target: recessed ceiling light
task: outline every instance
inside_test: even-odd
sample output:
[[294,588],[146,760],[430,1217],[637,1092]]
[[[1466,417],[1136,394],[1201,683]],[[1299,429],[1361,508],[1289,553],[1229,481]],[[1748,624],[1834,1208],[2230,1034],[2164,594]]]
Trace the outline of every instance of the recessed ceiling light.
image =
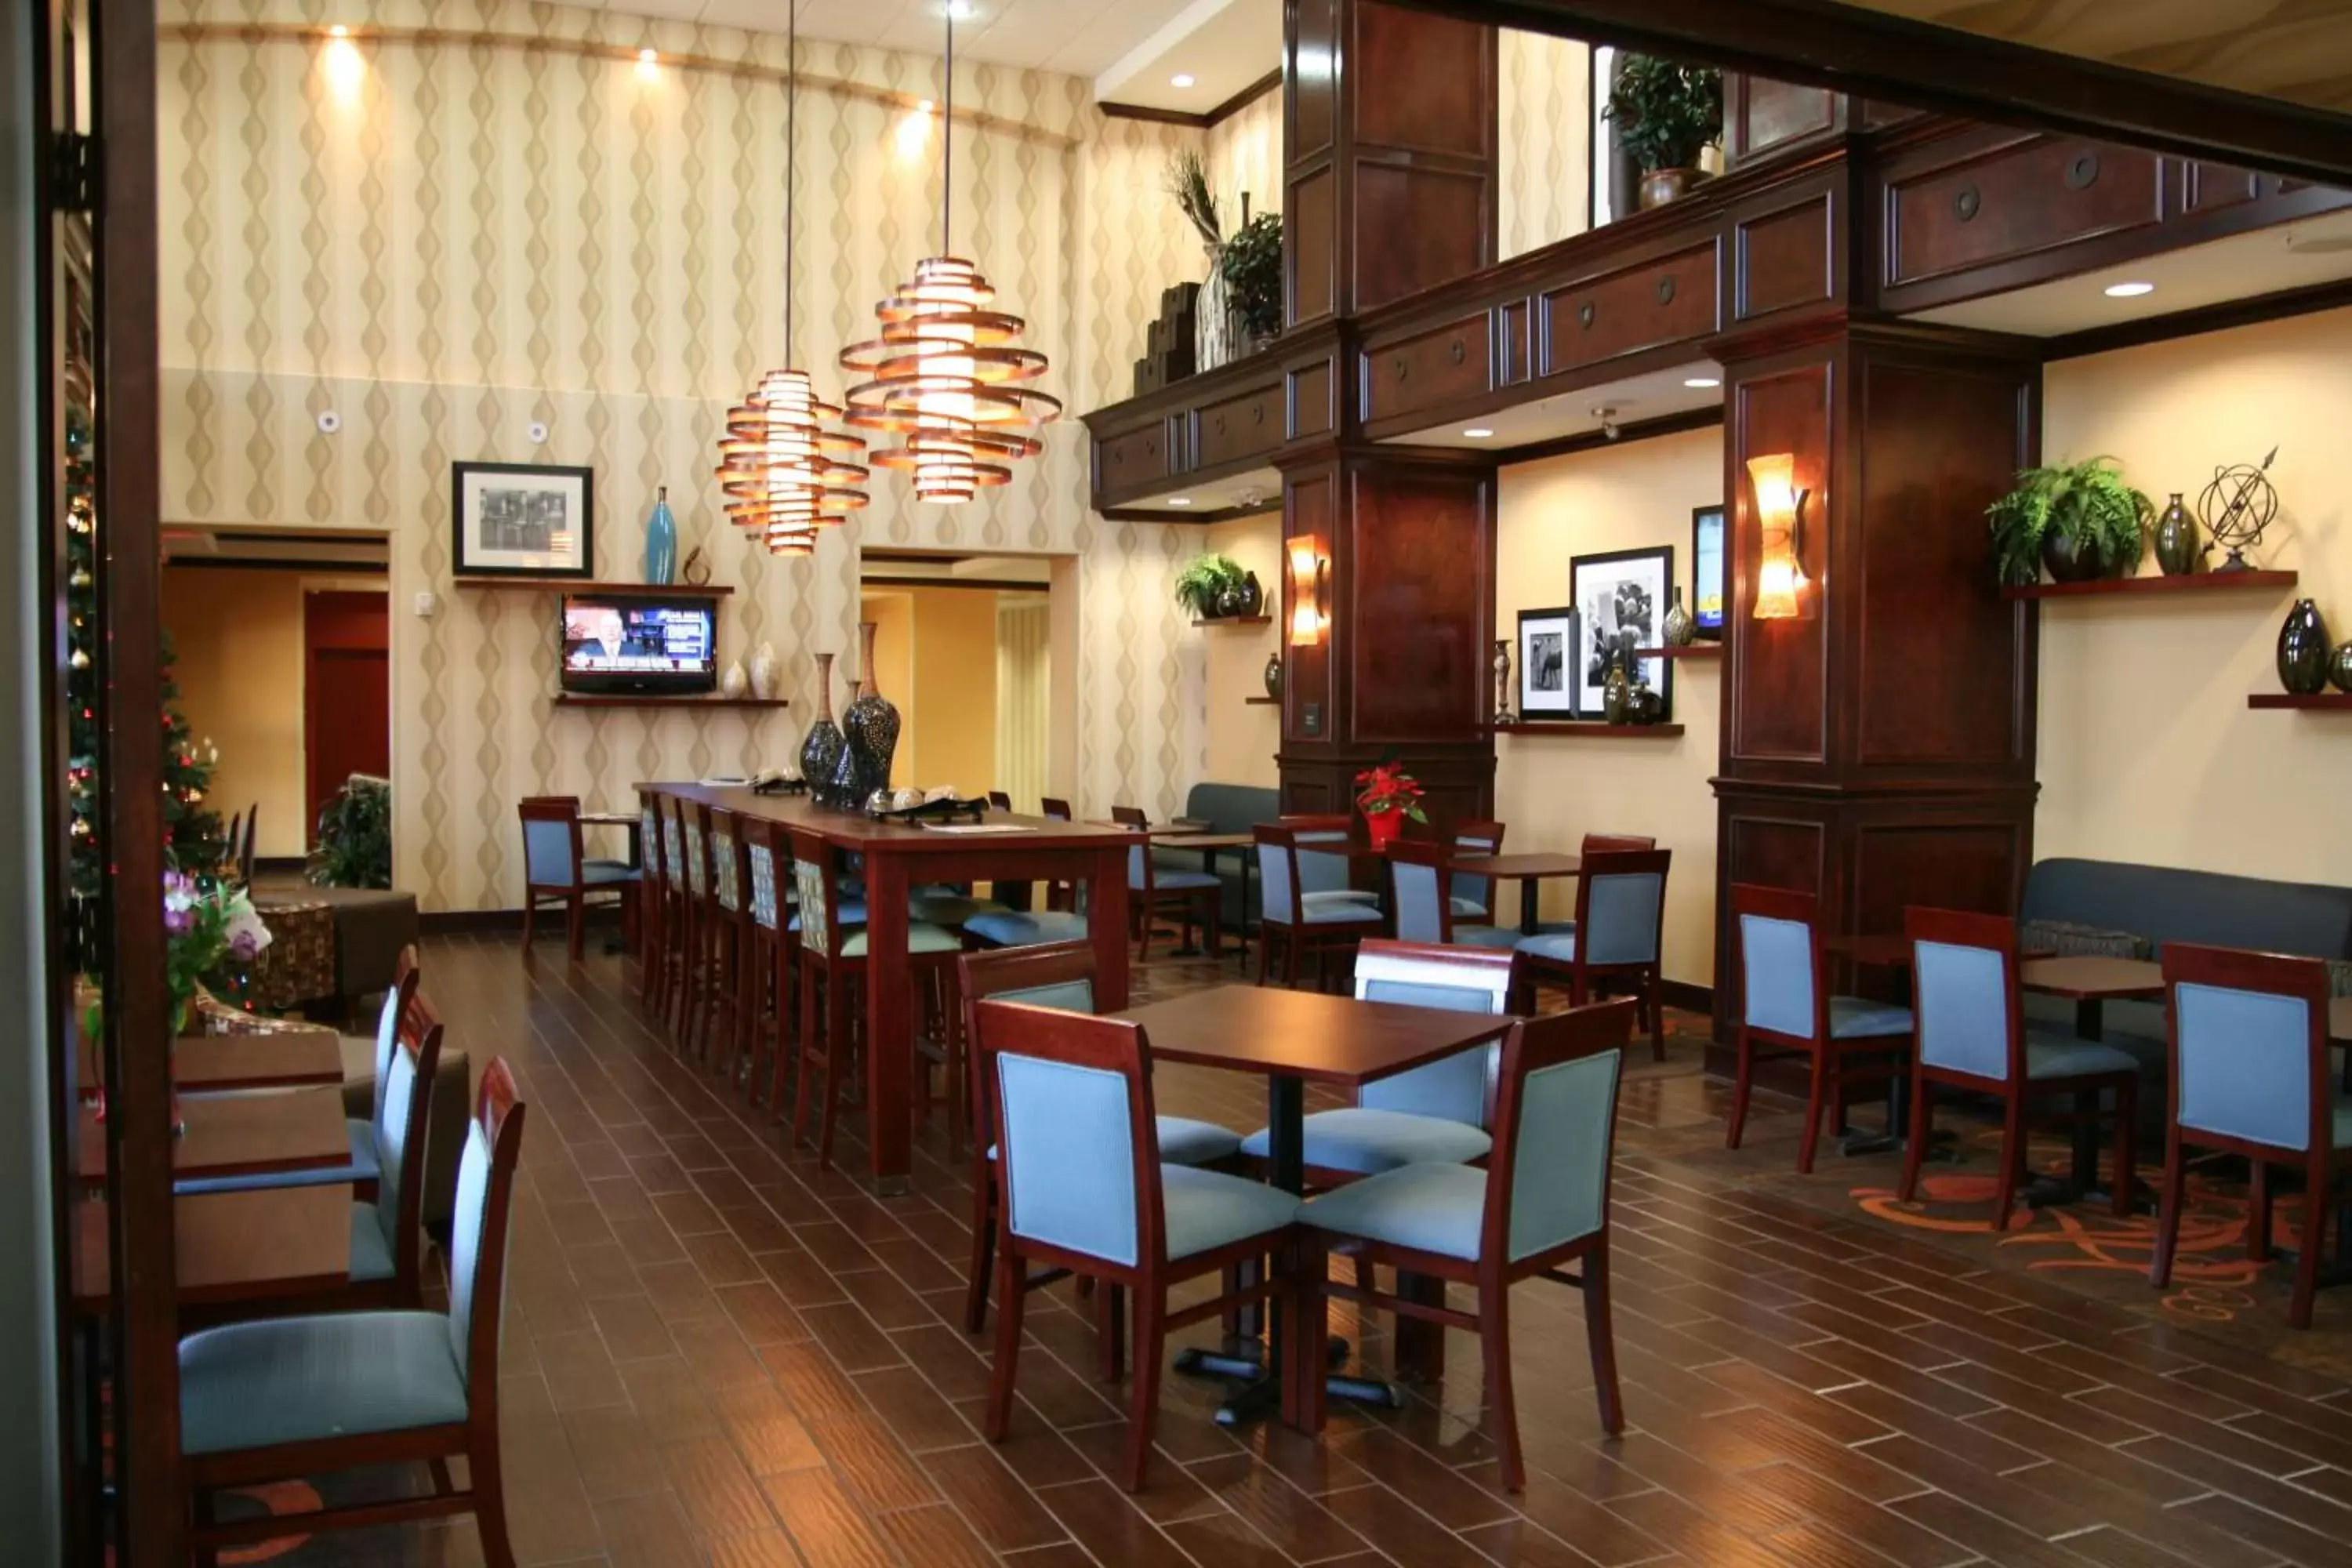
[[1171,78],[1171,85],[1177,89],[1189,89],[1195,85],[1195,79],[1191,73],[1178,73]]
[[973,8],[968,0],[948,0],[943,8],[945,14],[949,18],[959,21],[970,19],[973,14]]
[[1686,378],[1683,383],[1685,387],[1695,389],[1714,389],[1721,386],[1722,383],[1720,378],[1709,376],[1694,376]]
[[2156,286],[2152,283],[2142,281],[2125,281],[2107,286],[2104,291],[2106,297],[2119,299],[2136,298],[2153,293]]
[[334,25],[329,29],[331,37],[336,38],[344,38],[349,37],[349,27],[344,25]]
[[1475,426],[1465,428],[1462,432],[1463,437],[1474,439],[1483,439],[1492,437],[1495,432],[1490,428]]
[[645,64],[655,64],[658,62],[658,54],[656,49],[648,47],[639,49],[636,57],[639,62]]
[[1181,508],[1193,505],[1192,499],[1188,497],[1170,497],[1167,501],[1168,506]]

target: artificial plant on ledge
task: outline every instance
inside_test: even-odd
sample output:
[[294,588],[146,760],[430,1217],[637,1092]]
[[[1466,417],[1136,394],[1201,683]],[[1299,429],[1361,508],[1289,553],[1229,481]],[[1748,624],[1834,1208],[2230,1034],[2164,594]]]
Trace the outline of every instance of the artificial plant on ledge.
[[1224,614],[1220,603],[1228,591],[1239,589],[1245,575],[1239,563],[1223,553],[1205,552],[1193,558],[1178,575],[1174,589],[1175,601],[1197,620],[1220,619]]
[[2056,582],[2075,582],[2128,574],[2137,569],[2144,549],[2144,530],[2155,509],[2147,496],[2126,482],[2114,458],[2099,455],[2071,465],[2049,466],[2019,471],[2015,488],[1987,509],[1999,580],[2006,586],[2023,586],[2037,583],[2045,565]]

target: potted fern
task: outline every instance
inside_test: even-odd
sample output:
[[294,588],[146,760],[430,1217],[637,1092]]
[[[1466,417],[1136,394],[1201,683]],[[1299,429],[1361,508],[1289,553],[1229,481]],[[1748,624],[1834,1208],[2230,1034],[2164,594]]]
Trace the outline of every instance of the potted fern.
[[2019,471],[2016,487],[1987,509],[1999,577],[2003,585],[2022,586],[2036,583],[2046,567],[2054,582],[2072,583],[2135,572],[2144,549],[2144,529],[2154,510],[2148,497],[2127,484],[2113,458],[2102,456],[2071,464]]
[[1603,114],[1616,124],[1619,142],[1642,170],[1639,203],[1643,211],[1680,197],[1701,177],[1697,167],[1702,152],[1721,137],[1723,111],[1722,75],[1717,68],[1685,64],[1651,56],[1628,55],[1619,66]]
[[1178,574],[1173,594],[1178,604],[1198,620],[1218,619],[1243,613],[1239,607],[1244,574],[1238,563],[1222,553],[1205,552],[1193,558]]

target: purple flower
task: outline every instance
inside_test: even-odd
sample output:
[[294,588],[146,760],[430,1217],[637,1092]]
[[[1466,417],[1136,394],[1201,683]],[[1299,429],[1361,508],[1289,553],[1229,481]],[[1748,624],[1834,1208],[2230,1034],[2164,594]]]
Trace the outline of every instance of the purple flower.
[[257,955],[259,949],[255,935],[249,931],[238,930],[230,941],[230,952],[241,963],[251,963]]

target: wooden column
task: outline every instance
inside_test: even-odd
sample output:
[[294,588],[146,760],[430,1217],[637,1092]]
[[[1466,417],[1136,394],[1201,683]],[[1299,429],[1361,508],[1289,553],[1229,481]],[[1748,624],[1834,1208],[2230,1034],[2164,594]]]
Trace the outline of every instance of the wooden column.
[[[2039,460],[2040,371],[2034,357],[2002,340],[1937,329],[1831,321],[1804,341],[1727,342],[1727,495],[1734,504],[1718,796],[1718,909],[1727,909],[1729,884],[1746,881],[1816,892],[1829,931],[1897,931],[1908,903],[2013,911],[2032,858],[2038,624],[2031,605],[2002,601],[1990,567],[1984,508],[2009,488],[2015,469]],[[1761,538],[1747,459],[1777,452],[1796,457],[1796,483],[1810,489],[1799,549],[1808,585],[1801,619],[1753,619]],[[1729,921],[1717,921],[1717,1034],[1725,1038],[1738,996]]]
[[[1431,816],[1441,821],[1491,813],[1494,746],[1483,727],[1492,638],[1496,516],[1494,464],[1472,454],[1370,445],[1360,440],[1360,395],[1343,395],[1333,441],[1284,462],[1285,538],[1317,537],[1327,558],[1327,633],[1313,646],[1290,646],[1288,569],[1283,602],[1286,663],[1281,787],[1286,812],[1348,812],[1358,770],[1390,755],[1403,761],[1429,791]],[[1286,8],[1286,324],[1339,321],[1341,366],[1354,364],[1353,316],[1476,271],[1496,260],[1497,32],[1494,27],[1368,0],[1288,0]]]

